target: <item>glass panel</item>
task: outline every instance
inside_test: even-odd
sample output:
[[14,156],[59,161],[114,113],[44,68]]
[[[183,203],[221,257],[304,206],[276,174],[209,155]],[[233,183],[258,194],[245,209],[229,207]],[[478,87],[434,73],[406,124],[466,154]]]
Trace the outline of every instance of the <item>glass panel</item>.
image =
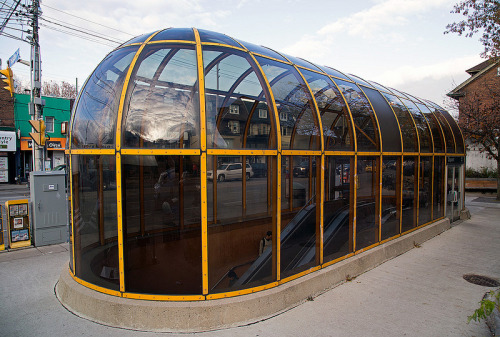
[[335,157],[326,157],[325,186],[324,214],[323,231],[323,240],[324,262],[331,261],[352,252],[352,238],[351,231],[353,218],[351,210],[350,191],[350,164],[354,157]]
[[415,104],[411,101],[407,99],[402,99],[402,101],[406,106],[412,115],[418,131],[419,132],[420,150],[421,153],[426,153],[433,152],[432,144],[431,135],[428,125],[425,118],[421,112]]
[[[282,278],[295,274],[319,264],[319,208],[316,207],[316,201],[320,196],[316,194],[319,181],[318,177],[319,167],[315,164],[319,158],[308,156],[290,156],[282,157],[282,163],[288,164],[292,169],[293,174],[291,176],[283,171],[282,174],[282,183],[285,187],[285,194],[282,194],[282,198],[288,198],[288,205],[294,205],[288,209],[282,208],[281,215],[281,260],[280,262]],[[284,162],[283,158],[287,158]]]
[[406,94],[403,93],[393,88],[390,88],[391,91],[395,94],[401,97],[402,98],[407,98]]
[[126,291],[153,294],[202,294],[200,187],[199,156],[128,156],[124,155],[122,160],[124,251]]
[[353,118],[356,130],[357,144],[357,151],[379,151],[380,149],[378,128],[376,122],[373,112],[368,101],[363,93],[356,84],[336,79],[335,81],[341,90],[350,108],[351,114]]
[[356,208],[356,250],[362,249],[379,241],[378,215],[376,211],[380,208],[377,206],[379,198],[378,187],[378,182],[377,166],[378,158],[374,157],[360,157],[358,159],[358,183]]
[[240,43],[245,47],[251,52],[274,58],[282,61],[286,61],[286,59],[278,53],[273,50],[263,46],[261,46],[247,42],[240,40],[236,40]]
[[72,159],[73,191],[74,216],[73,221],[75,235],[74,239],[75,255],[75,268],[76,276],[92,284],[115,290],[119,290],[119,272],[117,226],[117,216],[115,162],[115,156],[81,156],[73,155]]
[[137,50],[137,47],[127,47],[112,52],[105,58],[89,78],[81,94],[74,112],[75,118],[73,123],[72,140],[73,148],[115,148],[115,139],[116,122],[118,111],[118,107],[122,91],[122,85],[130,64]]
[[431,221],[432,217],[432,157],[421,157],[420,160],[419,190],[419,207],[418,224],[422,225]]
[[440,128],[437,119],[431,111],[427,106],[421,103],[415,103],[424,115],[428,122],[430,126],[433,138],[434,146],[434,152],[441,153],[445,153],[445,146],[442,133]]
[[399,133],[399,126],[393,111],[387,102],[379,92],[373,89],[368,88],[364,88],[364,92],[370,101],[375,111],[381,131],[382,139],[382,148],[384,152],[402,152],[401,141],[401,137]]
[[151,33],[144,34],[133,38],[124,43],[123,45],[126,45],[136,43],[141,43],[147,40],[147,38],[153,34],[155,32],[151,32]]
[[405,157],[403,161],[403,193],[402,204],[402,233],[416,227],[417,219],[417,198],[415,198],[416,193],[418,186],[417,184],[418,182],[416,178],[416,157]]
[[352,132],[352,128],[347,108],[335,84],[331,81],[329,77],[314,72],[300,69],[313,93],[320,112],[323,130],[325,146],[325,150],[354,150],[354,146]]
[[229,291],[252,287],[274,281],[276,276],[273,272],[273,266],[275,259],[272,241],[273,228],[272,201],[273,196],[272,187],[272,158],[264,156],[208,156],[207,174],[208,184],[207,193],[209,215],[208,240],[209,292],[213,293]]
[[327,74],[333,76],[350,81],[350,78],[345,75],[339,71],[333,68],[326,66],[318,66],[318,68],[319,68],[325,72]]
[[282,135],[282,149],[320,149],[319,139],[320,139],[318,122],[314,111],[314,107],[308,89],[300,76],[292,66],[260,57],[256,57],[269,81],[272,89],[278,110],[279,117]]
[[380,240],[384,240],[399,234],[400,230],[400,222],[401,216],[400,212],[401,180],[400,181],[401,173],[401,157],[383,157],[382,174],[382,198],[381,221],[381,232],[382,236]]
[[426,103],[428,104],[425,104],[432,112],[437,119],[439,123],[444,134],[444,136],[446,144],[446,152],[451,153],[455,153],[455,145],[454,136],[448,123],[444,117],[439,111],[435,109],[433,105]]
[[444,216],[444,183],[443,185],[444,179],[444,157],[434,157],[434,168],[433,172],[434,176],[433,197],[433,220]]
[[390,93],[390,90],[387,88],[376,82],[370,81],[368,81],[369,83],[377,89],[384,92],[389,93]]
[[460,130],[457,123],[453,117],[446,111],[442,110],[438,111],[443,115],[450,125],[453,132],[456,145],[456,153],[463,153],[465,152],[464,147],[464,141]]
[[418,140],[414,122],[410,114],[407,109],[402,103],[399,98],[393,95],[389,94],[383,93],[384,97],[387,99],[398,119],[401,131],[403,142],[403,148],[404,152],[418,152]]
[[200,29],[198,29],[198,30],[200,37],[201,42],[208,42],[213,43],[224,44],[233,46],[237,47],[241,47],[237,42],[230,37],[226,35],[219,33],[211,31]]
[[128,96],[128,109],[124,109],[123,130],[123,142],[125,147],[138,148],[199,148],[199,97],[197,85],[197,63],[195,49],[163,48],[153,45],[144,49],[131,77],[131,90]]
[[357,76],[352,74],[348,74],[351,80],[355,81],[357,83],[365,86],[371,88],[373,87],[370,83],[361,78]]
[[192,29],[190,28],[171,28],[164,30],[156,35],[150,40],[152,41],[169,40],[178,40],[195,41],[194,33]]
[[316,67],[312,64],[306,60],[301,59],[297,57],[291,56],[286,54],[282,54],[289,60],[296,65],[301,66],[307,68],[316,70]]
[[227,50],[204,48],[203,56],[205,65],[206,110],[208,147],[222,148],[275,148],[274,116],[264,90],[265,85],[261,77],[256,71],[256,67],[247,54]]

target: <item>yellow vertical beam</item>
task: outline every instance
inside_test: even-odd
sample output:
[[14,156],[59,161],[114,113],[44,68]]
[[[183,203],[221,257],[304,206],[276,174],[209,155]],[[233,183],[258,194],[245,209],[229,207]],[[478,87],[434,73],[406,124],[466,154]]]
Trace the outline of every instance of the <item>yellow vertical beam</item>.
[[351,175],[352,180],[350,185],[353,187],[352,200],[351,204],[352,206],[350,213],[352,213],[352,252],[356,251],[356,228],[357,222],[356,218],[357,214],[357,192],[359,181],[358,183],[357,164],[357,153],[351,161],[351,165],[350,165],[353,169],[354,174]]
[[[204,68],[202,48],[201,42],[198,30],[193,28],[196,44],[197,67],[198,73],[199,109],[200,107],[200,138],[201,156],[200,165],[201,169],[200,174],[201,212],[202,266],[202,294],[207,295],[209,291],[208,280],[208,230],[207,207],[207,156],[206,152],[207,148],[206,141],[207,137],[206,132],[206,117],[204,73]],[[216,178],[216,165],[213,166],[213,182],[214,196],[216,196]],[[216,215],[217,201],[215,197],[213,201],[214,207],[214,221],[216,221]],[[216,157],[214,157],[214,163],[216,164]]]
[[[320,210],[319,229],[320,229],[319,236],[319,248],[320,252],[319,265],[323,264],[324,260],[324,256],[323,252],[324,248],[323,246],[324,242],[324,204],[325,186],[324,182],[325,164],[325,157],[324,152],[321,155],[320,162],[321,164],[319,172],[320,186],[320,202],[319,206]],[[342,180],[342,175],[341,178]]]
[[117,212],[118,234],[118,246],[119,268],[119,274],[120,292],[125,292],[126,287],[125,286],[124,263],[124,249],[123,224],[122,185],[122,162],[121,155],[118,151],[116,154],[116,182],[117,204]]
[[276,279],[278,282],[281,278],[280,268],[281,256],[281,196],[281,174],[282,176],[281,169],[281,153],[278,152],[277,158],[276,163],[277,161],[276,170],[276,176],[273,178],[276,182],[276,199],[277,197],[276,206],[276,210],[275,212],[276,216],[276,220],[275,229],[276,235],[273,235],[273,239],[276,238]]
[[403,168],[403,164],[404,160],[403,156],[400,156],[398,162],[397,160],[398,165],[396,171],[396,179],[399,179],[399,186],[398,184],[396,185],[397,189],[399,205],[398,204],[399,218],[399,234],[402,233],[402,220],[403,216],[402,212],[403,196],[403,187],[404,181],[403,177],[404,173]]

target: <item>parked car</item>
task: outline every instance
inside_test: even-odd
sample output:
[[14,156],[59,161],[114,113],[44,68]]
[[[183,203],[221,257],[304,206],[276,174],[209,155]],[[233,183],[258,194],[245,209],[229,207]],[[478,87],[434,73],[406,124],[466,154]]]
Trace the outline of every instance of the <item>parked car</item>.
[[[242,179],[242,163],[231,163],[227,164],[221,164],[217,169],[217,179],[220,183],[226,180]],[[254,174],[252,167],[247,162],[246,167],[246,180],[250,179]],[[207,177],[209,180],[213,180],[213,176],[214,174],[212,170],[208,170],[207,173]]]
[[[293,176],[296,177],[302,176],[304,177],[308,177],[309,175],[309,161],[304,161],[299,164],[299,165],[294,167],[293,170]],[[315,175],[316,167],[316,163],[317,162],[313,161],[312,166],[313,176]]]

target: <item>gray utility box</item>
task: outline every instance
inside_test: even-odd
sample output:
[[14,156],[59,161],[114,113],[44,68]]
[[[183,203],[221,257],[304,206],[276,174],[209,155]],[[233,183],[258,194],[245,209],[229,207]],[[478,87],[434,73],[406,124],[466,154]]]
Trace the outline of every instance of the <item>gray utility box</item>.
[[65,171],[51,171],[47,172],[35,171],[30,172],[30,183],[32,218],[32,224],[33,242],[35,246],[42,246],[67,242],[69,238],[68,233],[68,221],[65,180]]

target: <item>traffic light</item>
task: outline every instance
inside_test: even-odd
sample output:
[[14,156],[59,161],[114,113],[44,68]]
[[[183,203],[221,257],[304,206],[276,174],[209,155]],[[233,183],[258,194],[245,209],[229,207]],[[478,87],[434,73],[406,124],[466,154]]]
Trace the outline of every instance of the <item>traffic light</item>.
[[34,141],[39,145],[41,146],[45,146],[46,138],[45,129],[46,131],[46,126],[44,121],[42,120],[30,120],[29,122],[35,130],[37,132],[30,132],[29,134]]
[[11,69],[9,66],[8,68],[1,70],[0,69],[0,73],[4,75],[7,78],[3,78],[2,81],[6,83],[8,85],[3,88],[7,89],[10,93],[12,98],[14,91],[13,74]]

